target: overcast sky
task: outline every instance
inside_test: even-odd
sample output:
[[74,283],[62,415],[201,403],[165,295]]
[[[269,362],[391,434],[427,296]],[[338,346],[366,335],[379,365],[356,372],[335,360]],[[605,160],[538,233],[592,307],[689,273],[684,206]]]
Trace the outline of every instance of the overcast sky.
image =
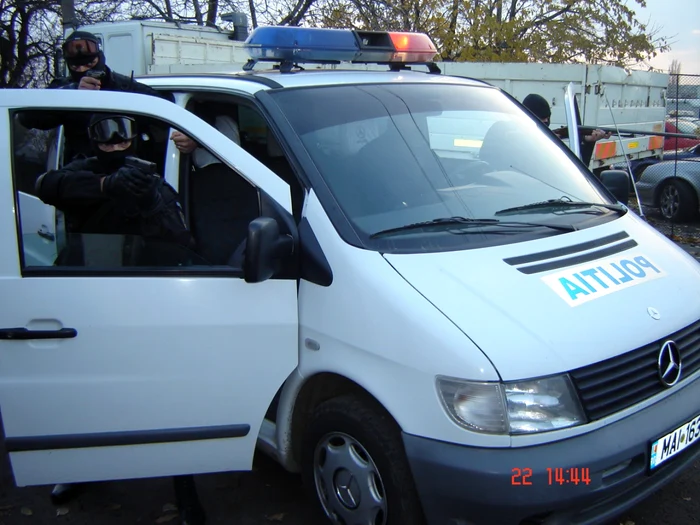
[[646,0],[647,8],[641,8],[633,0],[628,0],[628,4],[636,11],[640,22],[649,24],[649,26],[661,27],[661,33],[671,41],[671,51],[657,56],[648,63],[652,66],[667,71],[671,63],[675,59],[681,62],[681,73],[700,75],[700,0]]

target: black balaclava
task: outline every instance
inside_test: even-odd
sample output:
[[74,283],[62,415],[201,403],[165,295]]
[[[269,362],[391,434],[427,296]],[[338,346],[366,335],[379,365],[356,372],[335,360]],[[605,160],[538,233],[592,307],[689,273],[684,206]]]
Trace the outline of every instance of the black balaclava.
[[[99,58],[97,64],[91,69],[95,71],[103,71],[108,74],[105,57],[103,52],[99,46],[99,40],[94,34],[84,31],[75,31],[67,37],[63,45],[64,59],[69,66],[72,64],[79,65],[91,62],[95,57]],[[66,51],[70,43],[82,40],[94,42],[97,52],[93,53],[88,50],[83,51],[76,57],[70,57]],[[72,70],[68,68],[71,79],[75,82],[79,82],[86,73]]]
[[98,113],[91,117],[88,129],[88,133],[93,151],[107,173],[115,171],[124,164],[124,159],[128,156],[132,156],[136,155],[137,147],[138,134],[135,122],[131,118],[133,129],[131,135],[131,144],[127,149],[120,151],[105,152],[98,147],[99,142],[110,144],[124,142],[127,137],[114,135],[106,141],[97,141],[92,130],[92,126],[103,120],[129,118],[125,116],[121,115],[100,114]]
[[551,110],[549,105],[547,101],[541,96],[537,94],[529,94],[523,101],[523,105],[527,108],[536,116],[540,119],[545,119],[551,117]]

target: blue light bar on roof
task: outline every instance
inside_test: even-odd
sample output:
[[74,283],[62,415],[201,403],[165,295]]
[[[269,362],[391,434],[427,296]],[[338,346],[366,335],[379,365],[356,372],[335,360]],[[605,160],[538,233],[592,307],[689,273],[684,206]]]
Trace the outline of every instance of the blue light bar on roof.
[[329,29],[307,28],[284,26],[268,26],[256,28],[243,45],[254,60],[272,60],[276,61],[285,60],[296,62],[350,61],[359,53],[359,45],[352,31],[340,29]]
[[437,53],[436,47],[426,34],[401,32],[361,31],[337,29],[307,28],[284,26],[257,27],[243,44],[253,62],[266,61],[297,63],[335,63],[344,62],[367,63],[424,63],[431,62]]

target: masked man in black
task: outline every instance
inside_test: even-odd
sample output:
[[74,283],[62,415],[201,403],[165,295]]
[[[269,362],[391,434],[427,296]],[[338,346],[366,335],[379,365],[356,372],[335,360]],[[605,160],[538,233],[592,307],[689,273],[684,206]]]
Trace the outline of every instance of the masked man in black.
[[146,240],[156,240],[189,248],[193,247],[192,237],[186,226],[176,191],[154,172],[155,166],[134,157],[137,145],[137,125],[131,117],[95,114],[90,121],[88,132],[90,143],[96,156],[73,161],[60,169],[47,172],[38,178],[35,187],[36,195],[47,204],[54,206],[64,214],[69,243],[57,262],[61,265],[86,265],[83,242],[83,234],[120,235]]
[[[540,95],[536,94],[529,94],[523,101],[523,105],[528,109],[545,125],[550,126],[551,109],[546,99]],[[595,142],[602,139],[607,139],[611,137],[611,133],[603,131],[599,129],[595,129],[589,134],[579,136],[579,146],[581,154],[581,159],[584,164],[588,166],[593,155]],[[565,129],[552,130],[561,139],[568,138],[568,131]]]
[[[75,31],[65,39],[62,49],[63,56],[69,71],[70,78],[64,80],[58,79],[49,85],[49,89],[70,89],[112,91],[135,93],[159,97],[174,102],[174,97],[169,93],[161,93],[148,86],[129,77],[116,72],[107,66],[105,56],[100,47],[98,38],[91,33],[83,31]],[[65,113],[60,116],[43,111],[34,113],[26,112],[20,115],[20,123],[25,127],[45,130],[64,125],[66,144],[65,158],[69,160],[77,156],[84,157],[91,155],[90,144],[86,132],[89,115],[77,112],[72,114]],[[148,144],[142,146],[142,155],[157,163],[161,160],[154,143],[159,142],[164,146],[167,130],[160,130],[146,126],[144,122],[140,122],[141,131],[145,132],[150,139]],[[174,139],[175,144],[182,153],[190,153],[198,146],[193,140],[181,133]],[[158,135],[163,135],[160,141]]]

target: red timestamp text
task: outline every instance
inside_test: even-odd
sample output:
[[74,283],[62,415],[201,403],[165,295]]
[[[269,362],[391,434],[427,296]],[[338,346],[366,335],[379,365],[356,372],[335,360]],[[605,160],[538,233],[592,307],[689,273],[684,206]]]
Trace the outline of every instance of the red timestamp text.
[[[562,467],[546,467],[546,479],[540,482],[550,485],[578,485],[580,484],[587,485],[591,484],[590,471],[589,467],[570,467],[566,468]],[[533,469],[525,467],[523,468],[512,467],[511,485],[533,485]]]

